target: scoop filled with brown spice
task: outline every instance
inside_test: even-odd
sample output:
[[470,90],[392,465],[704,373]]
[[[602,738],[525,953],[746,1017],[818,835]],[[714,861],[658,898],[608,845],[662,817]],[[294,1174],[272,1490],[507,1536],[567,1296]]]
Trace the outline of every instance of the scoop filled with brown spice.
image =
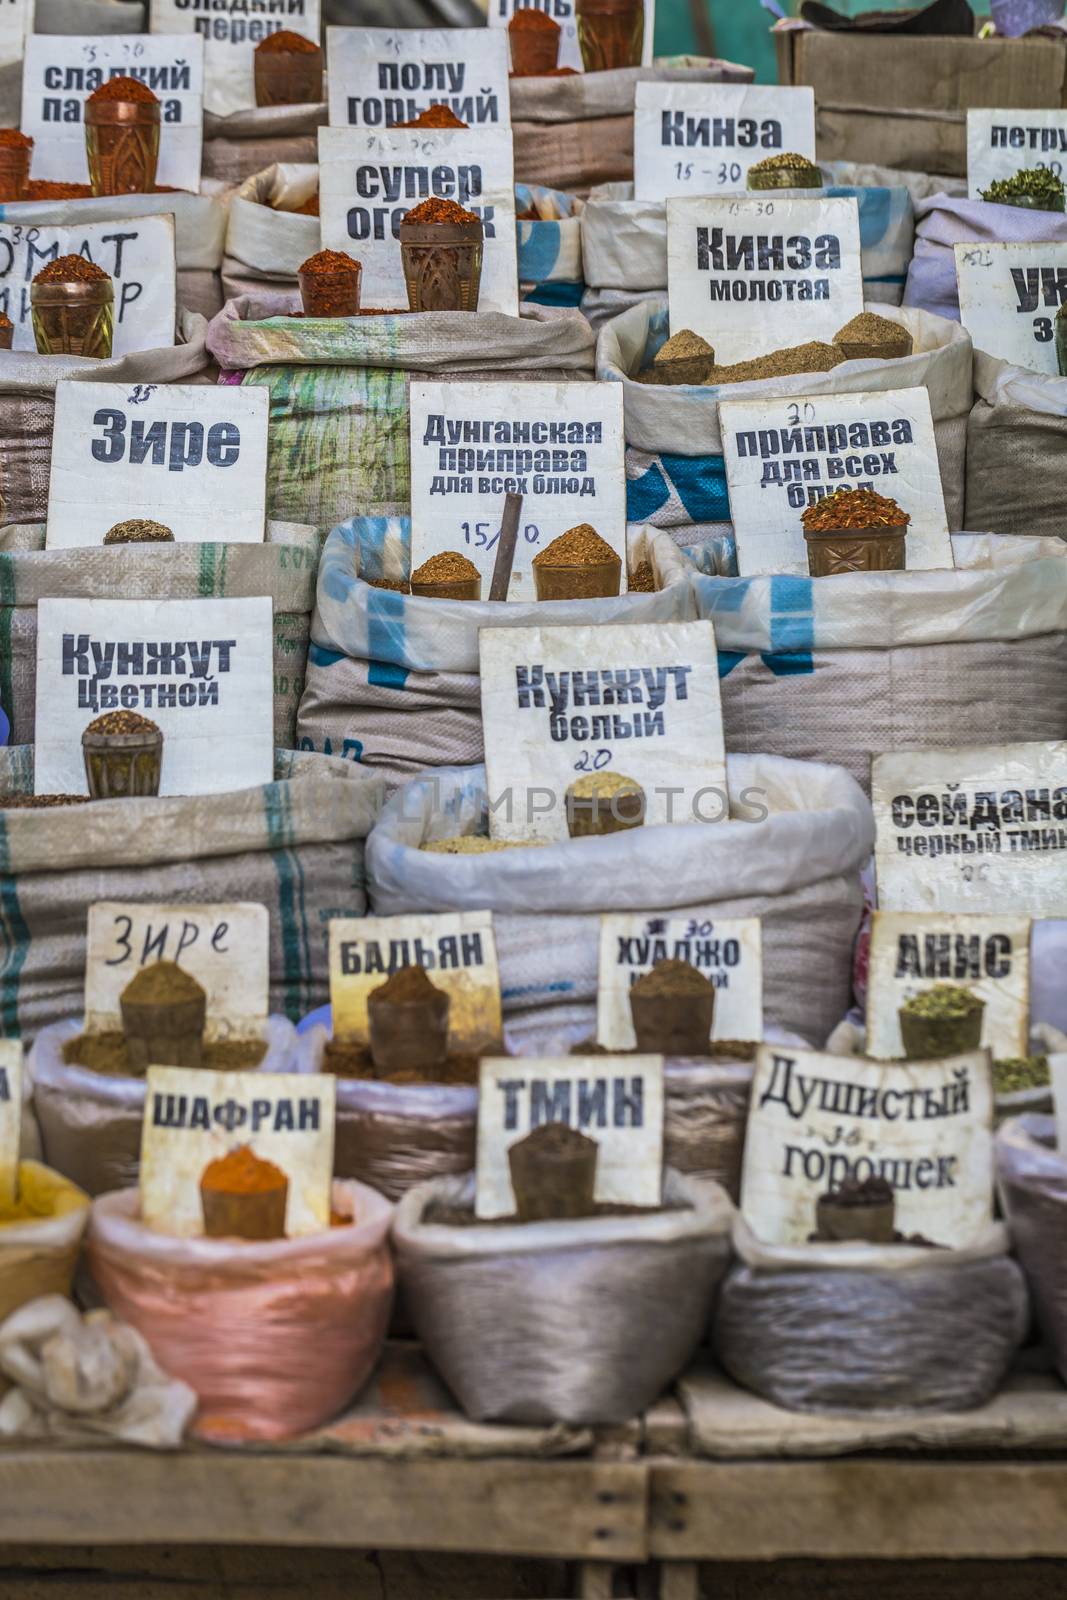
[[621,557],[599,534],[591,524],[583,523],[568,530],[535,555],[532,563],[538,600],[558,600],[612,597],[619,595],[621,580]]
[[477,567],[462,553],[454,551],[443,551],[433,555],[412,572],[410,582],[411,595],[426,598],[442,598],[476,602],[481,597],[481,576]]

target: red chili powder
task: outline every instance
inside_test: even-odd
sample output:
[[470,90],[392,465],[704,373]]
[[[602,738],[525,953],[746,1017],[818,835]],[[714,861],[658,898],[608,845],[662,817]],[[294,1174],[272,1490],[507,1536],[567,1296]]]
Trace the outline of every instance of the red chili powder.
[[443,128],[466,129],[469,125],[460,119],[449,106],[435,103],[413,120],[394,124],[399,128]]
[[359,265],[352,257],[345,253],[327,249],[319,252],[306,259],[297,271],[315,276],[330,274],[340,271],[351,271]]
[[321,47],[310,39],[293,31],[283,29],[269,35],[256,47],[256,54],[263,53],[267,54],[280,53],[307,54],[318,52]]
[[35,201],[87,198],[92,195],[91,185],[56,181],[32,180],[26,185],[25,199]]
[[16,128],[0,128],[0,146],[8,148],[32,148],[34,142],[32,138],[24,134]]
[[48,263],[33,279],[32,283],[60,283],[95,282],[107,279],[108,275],[103,269],[80,255],[70,254],[58,258]]
[[141,81],[129,76],[118,76],[107,80],[89,96],[88,104],[116,101],[159,104],[158,97]]
[[532,7],[526,7],[516,10],[509,24],[509,30],[524,31],[560,32],[560,25],[542,11]]
[[477,215],[465,209],[452,200],[431,196],[406,213],[402,221],[415,224],[428,223],[447,223],[452,224],[479,222]]
[[0,312],[0,329],[7,330],[13,328],[13,323],[6,313]]

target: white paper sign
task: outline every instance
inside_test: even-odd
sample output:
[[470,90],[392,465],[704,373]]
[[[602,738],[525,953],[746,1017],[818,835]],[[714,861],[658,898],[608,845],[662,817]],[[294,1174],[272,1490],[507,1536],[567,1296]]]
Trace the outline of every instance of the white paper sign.
[[434,104],[444,104],[470,129],[510,125],[510,53],[506,34],[491,28],[393,29],[392,28],[327,27],[329,125],[334,127],[357,126],[381,130],[415,119]]
[[249,1146],[257,1158],[277,1165],[288,1179],[285,1233],[288,1238],[317,1233],[330,1227],[330,1195],[333,1163],[336,1079],[329,1075],[217,1072],[171,1067],[149,1066],[141,1149],[141,1219],[147,1226],[182,1238],[204,1234],[200,1184],[206,1166],[241,1146]]
[[694,83],[638,82],[635,92],[634,147],[634,187],[637,200],[660,200],[668,196],[701,195],[745,191],[749,167],[771,156],[788,151],[815,160],[814,90],[808,87]]
[[97,902],[89,908],[85,988],[86,1031],[105,1032],[122,1028],[120,1001],[126,986],[142,968],[160,961],[174,962],[196,979],[206,992],[206,1038],[213,1039],[261,1037],[268,1012],[269,974],[269,915],[265,905],[241,902],[212,904]]
[[[558,66],[582,72],[584,68],[578,37],[574,0],[532,0],[535,8],[546,12],[560,27],[560,43]],[[509,22],[517,9],[530,9],[531,0],[488,0],[487,18],[489,25],[506,30]]]
[[[809,573],[801,514],[808,505],[839,488],[868,487],[893,498],[911,517],[906,538],[907,569],[952,568],[953,560],[928,392],[925,388],[720,403],[718,409],[740,575]],[[808,475],[813,462],[818,472]]]
[[631,985],[663,959],[687,960],[714,984],[716,990],[711,1040],[757,1041],[763,1038],[761,922],[758,918],[720,919],[709,908],[707,916],[698,911],[684,916],[638,914],[601,916],[597,1016],[597,1044],[612,1050],[631,1050],[636,1044],[629,999]]
[[35,0],[4,0],[0,7],[0,66],[19,61],[23,56],[26,40],[31,33],[34,25]]
[[982,243],[954,244],[961,319],[976,348],[994,357],[1038,372],[1055,375],[1058,370],[1054,339],[1056,314],[1061,302],[1061,290],[1067,282],[1067,243]]
[[365,1044],[369,1041],[367,998],[396,971],[411,964],[425,969],[434,985],[450,995],[448,1049],[456,1054],[475,1054],[499,1043],[502,1031],[500,981],[491,912],[476,912],[333,920],[329,924],[329,962],[333,1036]]
[[485,1059],[481,1065],[477,1137],[476,1215],[482,1219],[514,1215],[515,1207],[507,1150],[541,1124],[557,1122],[575,1128],[598,1143],[598,1157],[594,1198],[596,1203],[656,1207],[661,1202],[664,1099],[662,1055],[601,1056],[534,1059]]
[[80,738],[84,729],[102,712],[125,707],[156,722],[164,736],[161,795],[191,795],[244,789],[273,780],[273,650],[272,603],[269,597],[232,599],[116,600],[44,599],[38,602],[35,793],[88,793]]
[[361,304],[388,308],[407,305],[398,228],[409,210],[431,195],[453,200],[482,217],[485,237],[478,309],[518,315],[518,278],[512,140],[510,129],[493,127],[475,133],[462,130],[375,130],[332,127],[319,129],[319,190],[322,245],[354,255],[362,265]]
[[717,657],[713,627],[707,622],[538,628],[483,628],[479,634],[481,691],[491,837],[507,841],[552,842],[568,839],[567,791],[584,774],[606,771],[633,779],[645,791],[645,826],[674,822],[715,822],[729,816]]
[[150,33],[155,34],[202,34],[205,40],[204,69],[204,109],[220,117],[255,107],[254,54],[256,46],[271,34],[283,30],[297,33],[318,44],[320,40],[320,0],[285,0],[285,17],[248,13],[248,0],[211,0],[211,13],[209,17],[185,0],[150,0]]
[[[70,253],[84,255],[112,277],[114,290],[113,356],[174,346],[175,338],[176,294],[174,228],[173,214],[86,223],[73,226],[0,222],[0,308],[14,323],[13,349],[35,351],[30,304],[31,280],[49,261]],[[167,197],[160,197],[161,208]]]
[[915,996],[941,983],[964,987],[984,1002],[981,1042],[997,1059],[1025,1055],[1029,1047],[1030,920],[1024,917],[949,915],[938,913],[875,912],[871,936],[866,1027],[866,1054],[881,1059],[901,1058],[904,1052],[898,1013],[901,1006]]
[[963,912],[1055,918],[1067,917],[1067,744],[1060,742],[885,753],[872,761],[872,797],[876,826],[876,864],[879,906],[884,910]]
[[0,1205],[12,1205],[18,1196],[18,1170],[20,1154],[22,1096],[22,1045],[20,1039],[0,1039]]
[[669,313],[672,331],[688,328],[712,342],[718,364],[729,364],[813,340],[829,342],[838,330],[864,310],[857,201],[853,198],[787,199],[756,195],[741,197],[676,198],[667,200]]
[[895,1228],[904,1235],[918,1234],[941,1246],[962,1247],[974,1241],[992,1221],[993,1181],[991,1060],[984,1049],[935,1061],[890,1064],[762,1044],[758,1050],[747,1124],[740,1210],[758,1238],[767,1244],[805,1244],[816,1229],[816,1201],[848,1178],[884,1177],[895,1188]]
[[412,382],[410,389],[411,570],[439,551],[458,551],[474,563],[482,574],[482,600],[488,599],[506,493],[517,492],[524,496],[508,599],[536,600],[533,557],[577,523],[589,522],[622,559],[625,572],[626,506],[622,385],[609,384],[519,382],[469,382]]
[[268,396],[266,389],[220,385],[95,384],[69,380],[56,386],[46,544],[49,549],[100,545],[111,525],[132,518],[149,518],[169,526],[178,542],[263,542],[265,526]]
[[1062,178],[1067,162],[1067,112],[1063,109],[982,109],[967,109],[967,173],[969,198],[976,201],[994,181],[1011,178],[1021,169],[1045,168]]
[[142,80],[161,102],[161,128],[157,185],[198,192],[200,187],[204,73],[204,40],[198,35],[97,35],[86,37],[36,33],[27,39],[22,86],[21,129],[35,139],[30,169],[33,179],[89,183],[83,107],[90,94],[109,78],[126,75]]

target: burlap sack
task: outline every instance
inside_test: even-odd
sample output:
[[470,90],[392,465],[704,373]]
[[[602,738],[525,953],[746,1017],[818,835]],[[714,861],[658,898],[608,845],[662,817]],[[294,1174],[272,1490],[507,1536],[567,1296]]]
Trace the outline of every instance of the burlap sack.
[[905,288],[903,304],[959,321],[960,314],[953,244],[967,242],[1067,242],[1067,217],[1062,213],[1032,210],[940,193],[916,204],[914,252]]
[[205,341],[207,322],[195,313],[180,313],[178,321],[179,343],[170,348],[135,353],[105,361],[80,357],[44,356],[31,352],[5,352],[0,367],[0,525],[41,521],[47,516],[55,386],[61,380],[128,383],[187,383],[206,380],[209,361]]
[[1040,1328],[1052,1352],[1060,1377],[1067,1383],[1067,1229],[1064,1225],[1067,1200],[1067,1164],[1058,1148],[1055,1117],[1051,1115],[1027,1115],[1005,1122],[997,1132],[994,1146],[998,1189],[1016,1253],[1024,1270]]
[[327,124],[327,108],[324,104],[252,108],[221,117],[205,111],[202,175],[233,187],[276,163],[316,163],[318,158],[317,129]]
[[297,708],[303,690],[320,543],[318,529],[304,525],[270,522],[265,544],[193,544],[124,547],[121,551],[99,547],[44,550],[44,525],[0,527],[0,703],[10,720],[12,744],[31,744],[34,740],[36,700],[37,604],[40,599],[107,599],[120,592],[124,599],[160,599],[270,596],[274,607],[274,740],[281,747],[294,746]]
[[631,375],[648,365],[668,336],[667,300],[658,297],[631,308],[601,328],[597,346],[597,377],[623,382],[626,432],[627,513],[629,521],[673,528],[705,523],[721,534],[732,529],[718,417],[718,402],[795,395],[828,395],[924,386],[929,393],[949,528],[962,528],[966,423],[971,407],[971,339],[960,326],[921,312],[877,304],[878,313],[906,326],[914,337],[913,355],[897,360],[847,361],[827,372],[717,386],[655,386],[634,382]]
[[552,78],[518,78],[511,81],[511,110],[516,181],[544,185],[584,197],[595,184],[633,178],[633,92],[637,82],[752,82],[754,69],[723,61],[708,60],[690,68],[651,66]]
[[32,1205],[38,1215],[27,1221],[6,1223],[0,1236],[0,1323],[26,1303],[50,1294],[69,1295],[82,1237],[89,1218],[89,1197],[59,1173],[36,1161],[24,1160],[19,1163],[19,1191],[22,1199]]
[[[322,757],[283,755],[279,779],[268,785],[216,795],[106,801],[50,810],[0,809],[0,857],[4,871],[4,916],[0,926],[0,1032],[31,1038],[43,1026],[76,1015],[83,1005],[86,925],[89,905],[101,900],[169,902],[255,901],[266,905],[270,915],[271,1009],[295,1020],[326,999],[328,987],[327,928],[329,917],[365,914],[363,843],[383,800],[382,785],[350,765]],[[0,753],[0,794],[13,792],[32,775],[32,752],[23,748]]]
[[400,781],[426,768],[479,761],[483,755],[478,632],[483,627],[527,626],[555,620],[559,625],[690,620],[692,609],[688,562],[669,538],[655,535],[649,553],[659,585],[658,591],[583,602],[463,602],[407,596],[373,587],[365,578],[406,578],[410,571],[410,518],[356,518],[331,531],[322,554],[305,689],[298,714],[297,737],[300,748],[347,756]]
[[409,511],[410,500],[408,385],[412,375],[494,379],[582,380],[592,377],[595,339],[579,313],[525,305],[521,316],[458,312],[371,316],[329,325],[286,315],[300,305],[295,291],[230,301],[208,329],[207,346],[222,367],[241,372],[243,383],[266,385],[272,397],[268,441],[268,515],[330,527],[353,516],[395,516]]
[[774,1405],[801,1412],[962,1411],[986,1404],[997,1391],[1028,1328],[1028,1299],[1021,1271],[1010,1257],[1007,1230],[997,1223],[965,1250],[859,1244],[769,1246],[757,1241],[745,1222],[738,1216],[732,1240],[739,1261],[722,1282],[714,1324],[715,1355],[732,1378]]
[[1067,379],[1029,371],[976,350],[974,366],[975,401],[967,428],[966,516],[968,525],[1002,534],[1023,534],[1065,539],[1067,535],[1063,514],[1063,479],[1059,468],[1067,463]]
[[699,616],[713,621],[720,655],[723,720],[728,750],[830,760],[847,768],[865,790],[869,788],[871,756],[887,751],[1062,738],[1067,719],[1067,551],[1048,540],[999,540],[993,535],[953,535],[956,570],[840,575],[831,581],[801,577],[693,577]]
[[484,767],[444,769],[408,784],[388,802],[368,842],[368,887],[374,914],[474,909],[493,910],[505,1018],[512,1047],[525,1053],[524,1037],[542,1027],[584,1026],[584,1037],[594,1030],[601,914],[679,908],[694,916],[763,918],[764,1022],[810,1039],[823,1039],[848,1005],[852,944],[862,912],[861,872],[873,845],[871,807],[852,778],[838,768],[758,756],[727,756],[728,787],[733,801],[746,790],[757,791],[765,820],[649,827],[609,836],[485,854],[451,855],[421,851],[423,842],[487,831]]
[[231,199],[222,274],[226,299],[261,293],[264,285],[295,290],[299,265],[320,249],[320,225],[318,217],[297,214],[297,208],[318,192],[318,168],[316,164],[278,163],[245,179]]

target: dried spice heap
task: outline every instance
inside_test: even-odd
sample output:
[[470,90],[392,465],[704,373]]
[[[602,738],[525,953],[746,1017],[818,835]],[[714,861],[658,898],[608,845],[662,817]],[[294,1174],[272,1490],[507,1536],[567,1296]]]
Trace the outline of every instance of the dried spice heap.
[[523,7],[515,11],[508,25],[510,31],[535,31],[560,33],[560,25],[542,11],[534,7]]
[[895,344],[904,337],[910,341],[910,334],[897,323],[886,317],[870,312],[863,312],[850,320],[833,337],[834,344],[860,343],[871,344],[888,343]]
[[293,31],[283,29],[267,36],[256,48],[256,54],[290,53],[295,54],[313,54],[320,50],[320,46],[304,36]]
[[256,1194],[274,1191],[288,1183],[285,1174],[274,1164],[255,1155],[250,1146],[242,1146],[211,1162],[204,1170],[201,1180],[202,1186],[232,1194]]
[[533,558],[533,566],[566,567],[583,567],[601,564],[618,559],[617,554],[607,542],[600,536],[591,524],[579,524],[559,536]]
[[646,560],[639,563],[628,575],[627,590],[631,593],[639,593],[656,592],[655,577],[651,563]]
[[460,552],[446,551],[433,555],[411,574],[412,584],[423,584],[468,581],[479,578],[479,572],[476,566]]
[[6,330],[13,328],[13,323],[6,313],[0,311],[0,329]]
[[174,534],[170,528],[152,519],[135,518],[116,523],[106,532],[103,542],[105,546],[125,544],[155,542],[174,542]]
[[0,128],[0,147],[25,149],[32,148],[34,142],[32,138],[24,134],[17,128]]
[[158,98],[148,86],[139,80],[130,76],[120,75],[107,80],[88,96],[88,104],[98,104],[104,102],[127,102],[147,104],[159,104]]
[[104,713],[88,725],[84,732],[95,735],[110,736],[159,732],[158,726],[152,721],[133,711],[122,709]]
[[47,264],[33,279],[33,284],[95,282],[105,281],[109,275],[94,263],[79,255],[65,255],[57,258]]
[[625,794],[641,794],[641,786],[634,780],[620,773],[602,771],[583,775],[572,784],[570,791],[576,800],[609,800]]
[[420,848],[422,852],[456,855],[492,853],[500,850],[537,847],[534,843],[493,840],[483,835],[460,836],[422,844]]
[[698,357],[705,357],[710,361],[714,361],[714,348],[703,337],[688,328],[683,328],[669,338],[656,354],[653,360],[653,365],[681,359],[692,359]]
[[123,998],[138,1004],[166,1004],[200,1000],[205,992],[195,978],[176,963],[169,961],[157,961],[141,968],[123,989]]
[[86,184],[41,180],[31,180],[26,187],[26,200],[50,200],[88,198],[92,195],[91,185]]
[[41,795],[16,795],[0,796],[0,811],[10,809],[42,809],[89,803],[89,796],[60,794],[43,794]]
[[322,276],[339,272],[349,273],[355,271],[359,265],[354,259],[346,253],[328,249],[324,249],[307,258],[300,266],[298,271],[313,276]]
[[320,206],[319,195],[315,193],[295,208],[286,207],[279,205],[274,205],[272,209],[291,215],[307,216],[316,218],[320,216]]
[[650,997],[671,997],[705,993],[711,982],[691,964],[682,960],[664,959],[657,962],[651,970],[636,980],[631,991]]
[[443,104],[434,103],[412,120],[395,124],[397,128],[408,129],[413,128],[466,129],[469,125],[460,119],[451,108]]
[[926,1019],[945,1020],[958,1020],[969,1016],[983,1002],[967,989],[953,984],[937,984],[928,990],[913,996],[905,1002],[901,1009],[909,1014]]
[[445,223],[454,225],[477,223],[479,219],[476,214],[464,208],[452,200],[431,196],[406,213],[403,222],[412,224]]
[[1063,182],[1056,174],[1045,168],[1032,169],[1023,169],[1006,179],[995,180],[988,189],[980,192],[981,199],[995,203],[1009,203],[1019,198],[1032,198],[1041,209],[1063,209],[1065,191]]
[[712,385],[757,381],[767,378],[831,370],[845,359],[841,351],[831,344],[817,341],[810,341],[795,347],[788,347],[745,362],[710,368],[704,378],[704,383]]
[[[105,1076],[133,1076],[129,1061],[125,1034],[120,1031],[80,1034],[63,1045],[63,1059],[66,1064],[80,1066]],[[204,1070],[221,1071],[246,1071],[258,1066],[267,1054],[267,1041],[253,1038],[205,1041],[202,1046],[201,1066]]]
[[440,992],[429,978],[422,966],[408,965],[398,969],[384,982],[371,991],[369,998],[390,1003],[403,1004],[431,1000]]
[[758,174],[774,172],[783,169],[795,169],[818,170],[817,164],[810,159],[795,152],[783,152],[765,158],[754,164],[748,169],[750,173]]
[[842,488],[824,497],[802,513],[801,520],[804,530],[810,533],[906,526],[910,521],[910,515],[892,499],[881,495],[873,490]]
[[1051,1082],[1048,1055],[1038,1054],[1023,1057],[995,1060],[993,1067],[994,1091],[999,1094],[1016,1092],[1028,1089],[1047,1086]]

